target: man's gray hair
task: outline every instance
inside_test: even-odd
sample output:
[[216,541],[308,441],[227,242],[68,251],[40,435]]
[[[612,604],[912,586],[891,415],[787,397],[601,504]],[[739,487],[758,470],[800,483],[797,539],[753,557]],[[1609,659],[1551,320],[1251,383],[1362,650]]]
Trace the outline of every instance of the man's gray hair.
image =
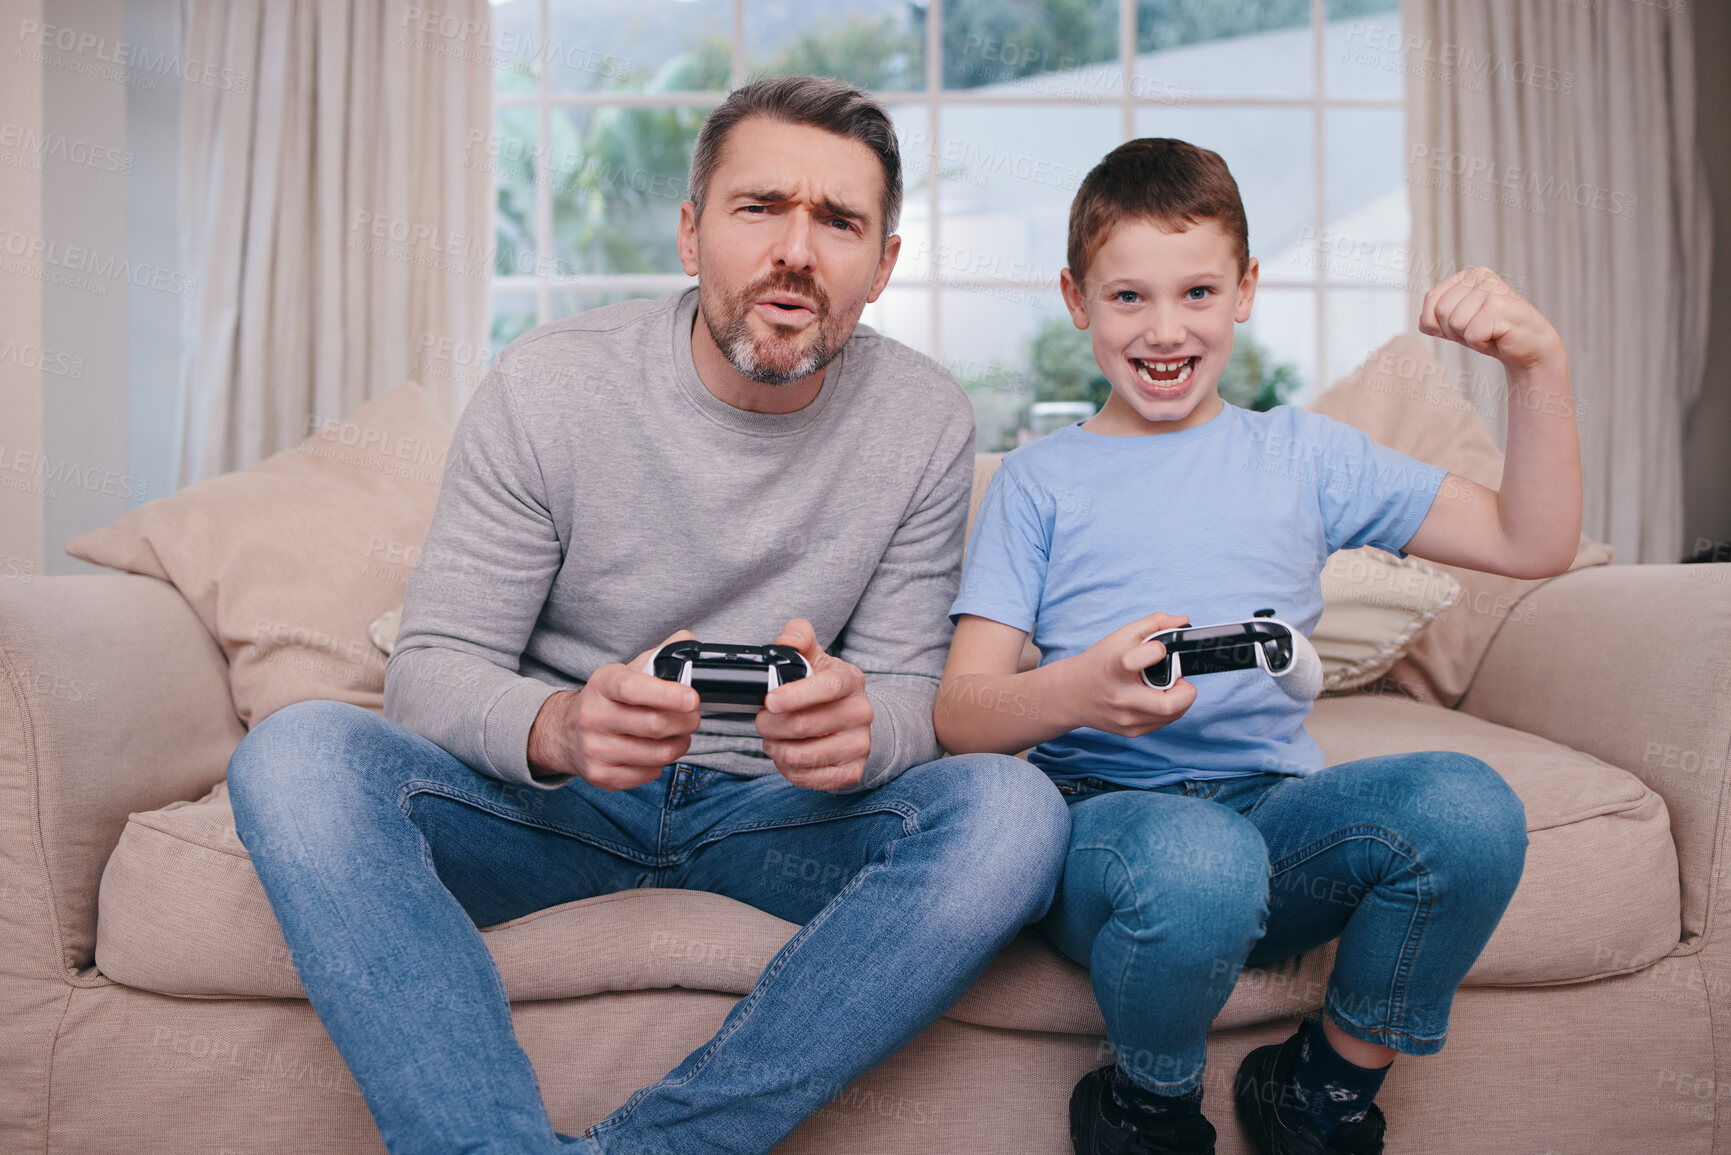
[[893,125],[885,110],[858,87],[834,78],[804,75],[756,80],[732,92],[705,120],[694,147],[689,179],[690,198],[700,217],[710,181],[719,162],[728,136],[736,125],[747,118],[760,116],[792,124],[814,127],[864,143],[878,158],[883,170],[882,220],[884,240],[897,229],[903,194],[899,150]]

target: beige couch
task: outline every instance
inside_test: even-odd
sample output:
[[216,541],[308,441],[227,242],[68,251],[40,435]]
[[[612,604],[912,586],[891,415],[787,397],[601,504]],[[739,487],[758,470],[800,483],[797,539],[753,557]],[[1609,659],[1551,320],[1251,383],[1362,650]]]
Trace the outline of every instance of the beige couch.
[[[1726,754],[1731,742],[1731,566],[1583,568],[1532,590],[1502,621],[1458,711],[1378,691],[1321,701],[1310,727],[1332,761],[1427,747],[1461,750],[1491,762],[1525,801],[1531,835],[1526,873],[1507,915],[1456,1001],[1449,1044],[1437,1058],[1398,1063],[1383,1093],[1393,1152],[1731,1152],[1731,1113],[1717,1110],[1719,1080],[1731,1075],[1731,848],[1726,848]],[[363,1100],[307,1003],[233,824],[221,780],[241,734],[223,653],[172,584],[121,574],[0,582],[0,1118],[0,1152],[342,1152],[380,1149]],[[729,899],[681,891],[635,891],[549,909],[487,931],[556,1127],[576,1133],[706,1039],[794,927]],[[1066,1100],[1076,1077],[1103,1061],[1102,1025],[1084,973],[1024,935],[942,1020],[808,1121],[782,1149],[797,1152],[1065,1152]],[[1230,1113],[1230,1079],[1240,1057],[1320,1005],[1330,949],[1245,972],[1211,1039],[1207,1112],[1222,1129],[1222,1154],[1247,1150]]]

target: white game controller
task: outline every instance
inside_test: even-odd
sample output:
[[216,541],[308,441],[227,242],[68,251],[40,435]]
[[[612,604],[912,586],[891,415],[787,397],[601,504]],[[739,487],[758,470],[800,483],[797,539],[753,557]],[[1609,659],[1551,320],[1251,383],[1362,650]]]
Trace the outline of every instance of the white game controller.
[[1153,633],[1147,640],[1160,640],[1167,648],[1167,656],[1142,672],[1143,683],[1157,689],[1169,689],[1181,678],[1225,671],[1263,668],[1289,697],[1301,701],[1313,701],[1323,689],[1322,662],[1308,638],[1294,627],[1273,617],[1274,610],[1258,610],[1250,620],[1198,627],[1181,627]]

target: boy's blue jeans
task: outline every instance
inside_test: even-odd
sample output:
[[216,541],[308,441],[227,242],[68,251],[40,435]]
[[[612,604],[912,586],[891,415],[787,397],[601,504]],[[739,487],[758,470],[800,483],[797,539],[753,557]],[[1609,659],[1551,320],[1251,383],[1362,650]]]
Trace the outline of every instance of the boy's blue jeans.
[[[964,994],[1001,946],[1049,905],[1070,831],[1065,805],[1042,773],[1008,755],[966,755],[917,766],[871,792],[840,796],[795,787],[778,775],[747,779],[679,763],[638,788],[610,794],[579,780],[551,791],[483,777],[437,745],[362,708],[333,702],[300,702],[265,719],[238,746],[227,772],[236,823],[277,916],[308,997],[356,1080],[391,1152],[765,1152],[852,1081],[889,1057]],[[722,893],[801,925],[709,1042],[578,1139],[553,1131],[531,1066],[515,1038],[504,988],[478,928],[561,903],[638,887],[682,887]]]
[[1243,966],[1277,961],[1341,938],[1325,998],[1327,1014],[1349,1035],[1414,1055],[1434,1054],[1443,1044],[1453,994],[1499,922],[1521,874],[1526,846],[1524,807],[1502,779],[1482,761],[1455,753],[1420,753],[1373,758],[1337,765],[1305,778],[1270,774],[1135,790],[1088,778],[1061,786],[1070,804],[1072,832],[1063,881],[1040,929],[1060,951],[1088,968],[1116,1061],[1135,1082],[1165,1095],[1189,1092],[1202,1081],[1209,1025],[1225,1003]]

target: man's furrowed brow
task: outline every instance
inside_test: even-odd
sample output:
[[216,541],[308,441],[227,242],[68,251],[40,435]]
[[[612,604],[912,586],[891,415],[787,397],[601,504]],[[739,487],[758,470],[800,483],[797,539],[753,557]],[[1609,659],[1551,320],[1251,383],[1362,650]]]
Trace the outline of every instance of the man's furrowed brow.
[[870,216],[865,212],[848,206],[827,198],[824,202],[825,211],[833,216],[845,219],[863,226],[870,223]]
[[762,188],[760,189],[746,189],[735,192],[730,199],[738,203],[780,203],[790,198],[786,190],[775,188]]

